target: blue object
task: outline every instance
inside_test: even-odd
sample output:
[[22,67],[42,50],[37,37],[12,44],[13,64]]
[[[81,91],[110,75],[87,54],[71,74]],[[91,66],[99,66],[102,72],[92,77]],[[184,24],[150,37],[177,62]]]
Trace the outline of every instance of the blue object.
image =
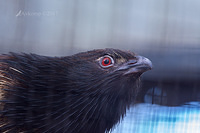
[[163,106],[148,104],[145,103],[136,105],[128,110],[127,113],[126,117],[117,125],[116,125],[110,133],[200,133],[200,102],[190,102],[185,105],[177,107],[171,107]]

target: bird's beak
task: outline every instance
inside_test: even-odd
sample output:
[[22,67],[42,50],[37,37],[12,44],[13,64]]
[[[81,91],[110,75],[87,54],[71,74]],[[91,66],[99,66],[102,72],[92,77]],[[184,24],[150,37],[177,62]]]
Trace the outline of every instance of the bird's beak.
[[124,75],[130,74],[134,74],[137,73],[141,74],[146,71],[151,70],[153,66],[151,61],[149,59],[142,56],[136,56],[136,58],[134,59],[132,59],[125,63],[116,70],[122,70],[124,71],[125,69]]

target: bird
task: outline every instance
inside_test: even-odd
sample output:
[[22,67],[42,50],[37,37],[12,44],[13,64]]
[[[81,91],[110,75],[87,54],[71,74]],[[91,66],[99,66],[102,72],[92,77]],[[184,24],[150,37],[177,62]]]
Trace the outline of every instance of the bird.
[[55,57],[44,56],[31,53],[10,53],[0,55],[0,132],[13,133],[19,132],[44,133],[58,132],[59,133],[103,133],[111,131],[115,124],[122,120],[126,113],[126,111],[135,101],[137,95],[140,90],[140,76],[145,72],[152,69],[152,63],[149,59],[129,51],[110,48],[103,49],[96,49],[67,56]]

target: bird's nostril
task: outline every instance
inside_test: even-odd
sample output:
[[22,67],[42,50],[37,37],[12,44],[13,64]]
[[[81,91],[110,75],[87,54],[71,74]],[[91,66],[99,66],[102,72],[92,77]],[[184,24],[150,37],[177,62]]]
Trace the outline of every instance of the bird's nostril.
[[132,65],[130,64],[135,64],[137,62],[132,62],[128,64]]
[[137,63],[137,60],[130,60],[128,63],[128,65],[131,65]]

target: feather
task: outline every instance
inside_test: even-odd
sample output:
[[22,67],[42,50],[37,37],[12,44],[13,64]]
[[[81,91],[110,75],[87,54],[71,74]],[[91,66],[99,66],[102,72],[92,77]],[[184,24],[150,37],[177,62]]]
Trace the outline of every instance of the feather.
[[31,54],[19,54],[13,53],[2,55],[0,57],[0,131],[3,132],[56,132],[79,133],[102,133],[110,131],[113,126],[122,119],[130,105],[133,104],[139,90],[139,78],[142,73],[152,68],[152,64],[149,60],[128,51],[123,51],[115,49],[100,49],[91,51],[79,53],[71,56],[59,57],[50,57]]

